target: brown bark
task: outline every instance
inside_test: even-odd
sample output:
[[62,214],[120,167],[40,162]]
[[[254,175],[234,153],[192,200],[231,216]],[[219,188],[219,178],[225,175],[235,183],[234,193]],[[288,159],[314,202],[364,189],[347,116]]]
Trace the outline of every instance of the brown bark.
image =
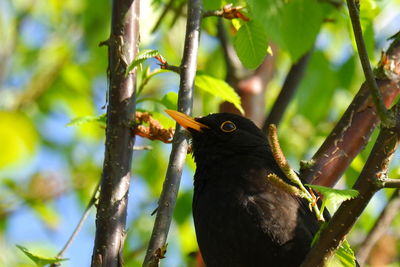
[[356,198],[343,203],[328,223],[326,227],[321,233],[320,237],[309,253],[301,266],[306,267],[324,266],[336,250],[357,220],[375,193],[384,186],[384,180],[390,160],[398,146],[400,135],[400,103],[395,108],[396,119],[395,126],[390,128],[383,127],[380,133],[368,159],[364,167],[353,188],[359,191],[359,196]]
[[[331,187],[335,185],[338,180],[342,175],[356,155],[362,150],[367,143],[374,129],[379,122],[379,119],[375,111],[375,108],[371,98],[366,84],[363,84],[360,90],[340,120],[313,157],[315,164],[309,168],[301,170],[301,176],[303,180],[309,183]],[[381,91],[385,101],[385,104],[389,107],[393,101],[400,92],[400,84],[387,79],[378,82]]]
[[[373,130],[380,121],[368,88],[366,84],[364,83],[346,111],[335,127],[312,158],[315,164],[308,168],[301,170],[301,177],[305,182],[331,187],[335,185],[356,155],[362,150],[368,141]],[[400,92],[400,39],[395,36],[392,43],[385,54],[383,54],[379,65],[376,71],[378,84],[385,106],[390,107]]]
[[132,71],[126,75],[126,68],[133,59],[138,50],[139,40],[139,0],[114,0],[112,6],[112,21],[110,38],[107,42],[109,51],[109,102],[107,110],[107,121],[105,154],[99,199],[96,220],[96,235],[91,266],[118,267],[123,265],[122,258],[122,250],[124,244],[129,185],[130,183],[132,154],[134,143],[131,127],[135,112],[136,71]]
[[[159,262],[164,256],[166,243],[179,188],[181,176],[183,169],[187,152],[188,144],[188,138],[186,132],[181,126],[177,124],[172,144],[172,150],[170,156],[166,177],[163,185],[163,189],[158,204],[157,215],[155,221],[151,237],[144,261],[143,266],[148,267],[154,267],[159,266]],[[180,87],[178,97],[178,110],[188,115],[192,113],[193,93],[194,81],[196,73],[197,63],[197,58],[200,34],[201,13],[202,11],[201,4],[201,0],[190,0],[188,3],[188,10],[184,51],[179,73],[180,75]]]

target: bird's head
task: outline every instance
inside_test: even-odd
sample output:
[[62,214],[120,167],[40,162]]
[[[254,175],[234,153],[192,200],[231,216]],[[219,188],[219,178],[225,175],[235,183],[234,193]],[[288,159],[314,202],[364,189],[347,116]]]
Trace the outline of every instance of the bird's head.
[[261,159],[269,148],[266,137],[262,131],[250,120],[239,115],[228,113],[217,113],[208,115],[204,117],[193,118],[177,111],[169,110],[165,110],[171,117],[190,132],[192,136],[193,154],[198,165],[202,160],[215,162],[222,161],[228,157],[253,157]]

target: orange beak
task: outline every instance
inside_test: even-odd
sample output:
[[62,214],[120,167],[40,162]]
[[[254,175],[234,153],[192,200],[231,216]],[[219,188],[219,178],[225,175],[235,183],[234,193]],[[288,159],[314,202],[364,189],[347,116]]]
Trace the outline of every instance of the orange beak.
[[195,119],[183,113],[174,110],[170,110],[168,109],[164,111],[169,115],[179,124],[183,127],[187,129],[190,129],[188,128],[195,130],[199,132],[202,132],[202,128],[209,128],[208,126],[196,121]]

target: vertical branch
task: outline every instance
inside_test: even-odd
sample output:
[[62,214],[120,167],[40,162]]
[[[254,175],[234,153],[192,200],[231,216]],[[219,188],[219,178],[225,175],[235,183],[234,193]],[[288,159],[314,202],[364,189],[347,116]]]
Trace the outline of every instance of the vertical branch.
[[107,110],[107,122],[105,152],[101,185],[96,220],[96,234],[92,260],[92,267],[102,266],[107,267],[116,267],[122,266],[122,249],[124,243],[128,195],[134,137],[131,133],[130,126],[135,114],[135,103],[136,75],[135,71],[125,75],[126,68],[133,59],[138,50],[139,38],[139,14],[140,0],[114,0],[112,4],[112,12],[111,33],[108,42],[109,66],[109,104]]
[[[187,152],[188,144],[187,136],[183,128],[177,124],[177,128],[174,137],[168,166],[163,188],[158,204],[157,213],[151,237],[143,265],[144,266],[158,266],[163,254],[172,217],[176,202],[182,172]],[[196,71],[198,47],[199,43],[202,4],[201,0],[190,0],[188,3],[188,10],[185,43],[182,61],[180,67],[180,87],[178,97],[178,110],[186,114],[190,115],[192,110],[194,82]]]

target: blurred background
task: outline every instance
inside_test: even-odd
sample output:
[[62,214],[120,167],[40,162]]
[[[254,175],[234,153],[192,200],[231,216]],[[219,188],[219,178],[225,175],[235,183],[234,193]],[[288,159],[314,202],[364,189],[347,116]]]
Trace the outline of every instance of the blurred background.
[[[111,6],[110,0],[0,0],[0,262],[1,267],[33,266],[31,262],[15,245],[21,245],[38,254],[53,257],[63,246],[74,229],[100,178],[104,151],[104,126],[91,120],[105,113],[107,89],[107,48],[98,45],[109,37]],[[323,23],[315,42],[315,49],[296,95],[286,112],[279,131],[282,147],[293,166],[297,168],[300,160],[310,158],[348,106],[364,79],[353,44],[346,10],[343,6],[329,10],[329,19]],[[154,217],[150,215],[157,206],[157,200],[161,190],[171,145],[136,137],[136,146],[151,146],[152,150],[134,151],[128,213],[128,232],[125,249],[125,266],[140,266],[152,228]],[[156,31],[152,32],[168,1],[156,0],[141,2],[141,49],[157,49],[171,65],[179,65],[182,53],[185,28],[185,0],[171,1],[179,12],[168,12]],[[169,236],[167,258],[162,261],[162,266],[194,266],[193,254],[197,249],[191,214],[192,180],[194,164],[189,155],[183,176],[173,223]],[[372,64],[376,66],[381,51],[389,46],[387,39],[400,29],[400,1],[383,0],[379,1],[365,0],[362,22]],[[174,98],[179,85],[179,75],[165,72],[154,76],[142,89],[138,97],[137,110],[149,111],[167,127],[173,127],[174,123],[163,112],[165,106],[159,102],[166,94]],[[224,79],[226,74],[224,57],[216,35],[216,18],[207,18],[203,23],[198,68],[209,75]],[[65,255],[69,259],[61,266],[89,266],[94,241],[95,213],[94,208],[83,228]],[[374,266],[400,266],[398,253],[400,246],[400,215],[373,252],[378,263],[369,262]],[[373,199],[348,238],[353,247],[357,247],[371,227],[393,190],[382,190]],[[291,63],[290,54],[283,48],[276,50],[276,64],[273,77],[267,86],[265,113],[269,110],[278,94]],[[222,100],[206,92],[196,91],[193,115],[203,115],[217,111]],[[342,188],[352,185],[362,168],[371,147],[371,143],[353,162],[338,186]],[[390,167],[389,178],[400,178],[400,155],[398,151]],[[143,71],[159,69],[156,60],[147,60],[139,71],[139,85]],[[211,1],[205,1],[206,8],[216,4]],[[68,124],[78,118],[85,118],[77,123]],[[227,28],[232,22],[225,21]]]

